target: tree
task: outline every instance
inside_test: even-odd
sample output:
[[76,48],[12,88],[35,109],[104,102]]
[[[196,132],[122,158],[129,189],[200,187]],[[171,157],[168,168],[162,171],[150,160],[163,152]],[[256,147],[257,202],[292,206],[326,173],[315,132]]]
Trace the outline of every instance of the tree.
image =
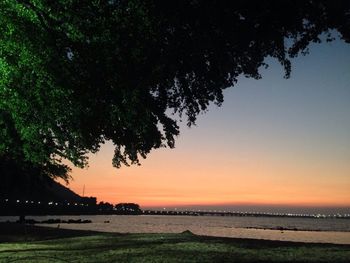
[[98,211],[103,212],[111,212],[113,209],[113,205],[107,202],[99,202],[99,204],[97,206]]
[[222,89],[233,86],[240,75],[260,79],[259,68],[266,65],[264,59],[269,56],[277,59],[285,69],[285,76],[290,77],[291,65],[290,58],[307,53],[308,43],[321,41],[320,34],[327,33],[327,42],[333,39],[331,33],[337,30],[345,42],[350,43],[350,1],[272,1],[217,1],[193,0],[189,1],[125,0],[78,1],[66,0],[3,0],[0,4],[0,124],[0,156],[41,167],[45,175],[67,177],[68,167],[62,164],[63,158],[82,168],[87,164],[87,153],[98,151],[101,144],[110,139],[115,145],[114,166],[138,164],[140,157],[145,158],[152,149],[163,147],[173,148],[180,129],[172,112],[186,117],[188,126],[194,124],[199,113],[207,110],[209,103],[222,104],[223,100]]
[[116,204],[114,209],[117,214],[142,214],[142,211],[139,205],[134,203],[118,203],[120,204]]

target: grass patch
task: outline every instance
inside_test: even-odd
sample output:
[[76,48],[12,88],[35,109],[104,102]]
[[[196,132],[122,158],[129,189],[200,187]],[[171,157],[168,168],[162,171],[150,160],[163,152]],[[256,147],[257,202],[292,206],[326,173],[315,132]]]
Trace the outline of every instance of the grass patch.
[[[6,242],[0,243],[0,262],[103,262],[350,262],[350,246],[346,245],[318,244],[297,243],[260,240],[240,239],[197,236],[190,233],[174,234],[118,234],[96,233],[91,232],[58,230],[54,233],[45,228],[36,227],[35,238],[29,238],[30,241],[22,241],[23,237],[14,242]],[[57,237],[58,233],[61,233],[61,237]]]

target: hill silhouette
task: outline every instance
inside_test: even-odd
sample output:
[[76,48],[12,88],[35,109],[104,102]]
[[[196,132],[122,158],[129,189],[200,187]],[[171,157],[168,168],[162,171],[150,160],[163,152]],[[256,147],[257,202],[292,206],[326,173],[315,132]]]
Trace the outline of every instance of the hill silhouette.
[[82,197],[68,188],[61,184],[53,180],[51,180],[51,183],[47,185],[45,190],[47,199],[48,198],[53,198],[51,199],[62,201],[67,200],[74,201],[78,201],[82,199]]
[[13,182],[12,180],[5,180],[7,185],[6,187],[4,184],[0,188],[0,195],[1,199],[24,200],[50,201],[58,201],[60,202],[65,201],[76,202],[81,201],[82,197],[71,190],[69,188],[50,178],[45,178],[44,180],[38,181],[34,183],[28,183],[26,184]]

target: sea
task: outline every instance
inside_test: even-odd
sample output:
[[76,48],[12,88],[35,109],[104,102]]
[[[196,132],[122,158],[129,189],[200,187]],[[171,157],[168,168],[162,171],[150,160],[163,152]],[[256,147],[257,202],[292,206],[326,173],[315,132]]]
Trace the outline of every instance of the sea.
[[[350,244],[350,219],[340,218],[304,218],[282,217],[263,217],[215,216],[179,216],[157,215],[105,215],[57,216],[51,215],[49,216],[26,216],[26,219],[33,219],[37,221],[42,221],[50,219],[72,220],[91,220],[91,223],[80,223],[42,224],[41,225],[50,227],[120,233],[180,233],[188,230],[195,234],[200,235],[224,237],[259,239],[287,241],[302,242],[346,244]],[[1,216],[0,222],[15,221],[19,217]]]

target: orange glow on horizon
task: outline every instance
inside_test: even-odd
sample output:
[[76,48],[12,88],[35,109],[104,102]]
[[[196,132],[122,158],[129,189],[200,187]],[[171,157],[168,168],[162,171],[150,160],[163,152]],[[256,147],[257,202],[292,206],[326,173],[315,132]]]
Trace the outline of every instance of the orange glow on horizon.
[[[100,153],[92,157],[92,165],[87,169],[73,168],[73,180],[69,186],[72,190],[81,195],[85,184],[85,196],[96,196],[98,200],[112,203],[129,202],[137,203],[144,207],[169,207],[199,205],[274,205],[297,206],[325,206],[350,207],[350,196],[348,191],[350,184],[347,176],[348,168],[340,167],[337,172],[340,176],[336,182],[326,175],[331,172],[324,167],[315,167],[311,165],[304,167],[294,167],[293,164],[264,159],[261,155],[252,156],[252,160],[246,159],[239,156],[229,156],[226,160],[222,158],[220,167],[216,165],[217,159],[209,162],[202,158],[192,158],[190,153],[182,153],[178,150],[161,149],[152,153],[149,158],[143,161],[141,167],[124,167],[120,169],[116,169],[111,166],[110,159],[112,155],[112,147],[108,144]],[[109,155],[109,160],[105,157]]]

